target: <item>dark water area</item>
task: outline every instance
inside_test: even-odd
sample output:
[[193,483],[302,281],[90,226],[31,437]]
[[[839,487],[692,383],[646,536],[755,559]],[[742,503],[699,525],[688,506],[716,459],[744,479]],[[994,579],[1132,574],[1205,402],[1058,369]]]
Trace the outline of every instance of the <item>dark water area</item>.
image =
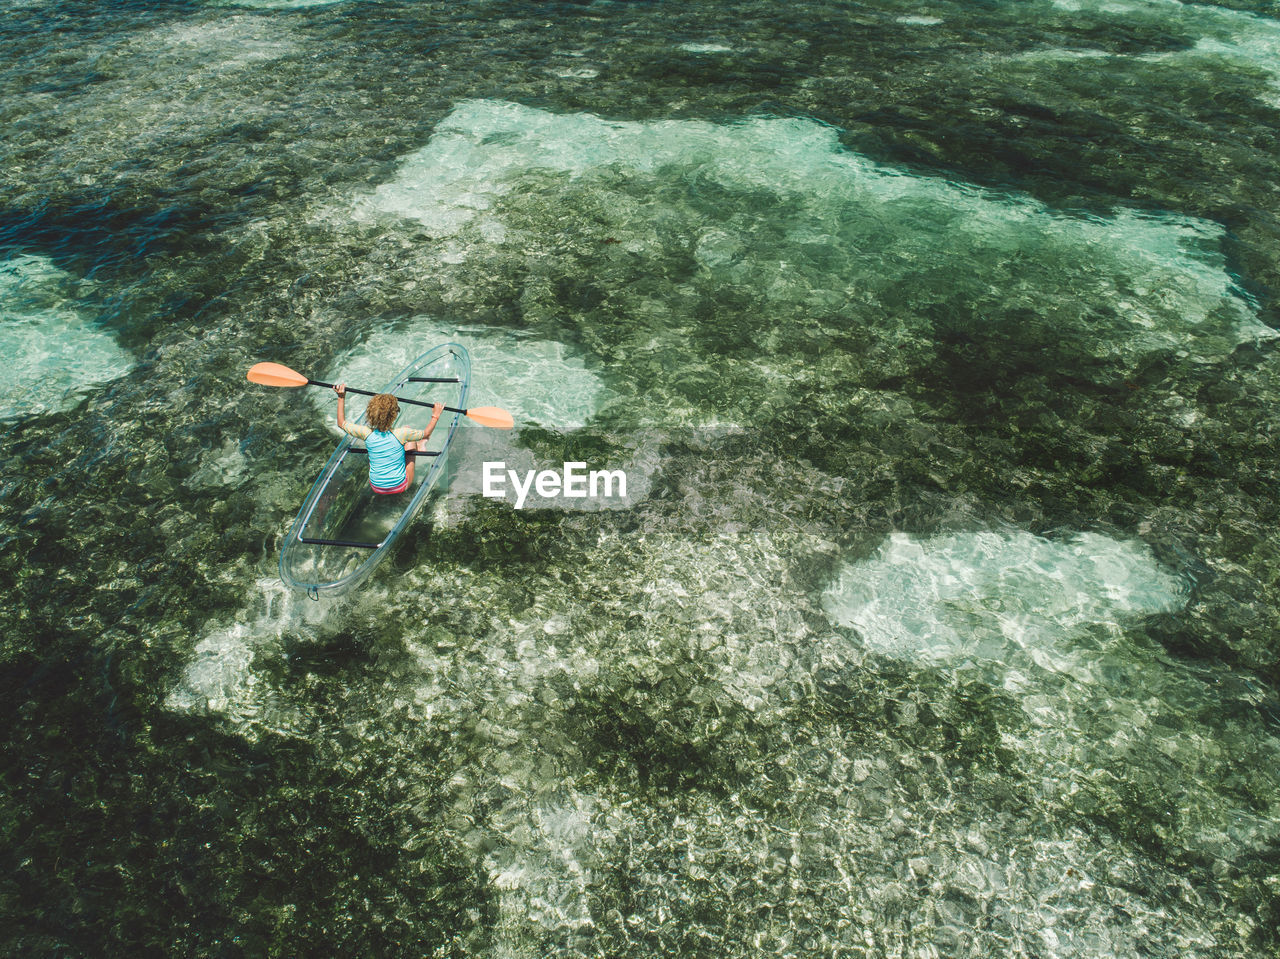
[[[1280,956],[1280,541],[1277,537],[1280,10],[1273,2],[666,3],[7,3],[0,5],[0,346],[12,369],[0,430],[0,728],[4,729],[0,903],[2,951],[24,956]],[[280,584],[275,563],[294,515],[335,441],[331,395],[247,384],[251,364],[272,359],[319,379],[378,384],[415,355],[450,339],[471,350],[474,404],[510,408],[516,432],[462,431],[451,482],[358,593],[316,603]],[[623,506],[542,502],[526,510],[479,495],[480,463],[490,456],[553,468],[574,459],[626,469],[633,491]]]

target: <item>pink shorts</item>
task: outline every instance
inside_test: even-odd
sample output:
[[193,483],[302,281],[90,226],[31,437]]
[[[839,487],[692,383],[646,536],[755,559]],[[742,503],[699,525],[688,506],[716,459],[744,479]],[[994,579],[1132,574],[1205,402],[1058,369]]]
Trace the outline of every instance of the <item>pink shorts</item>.
[[375,493],[382,494],[397,494],[406,491],[411,483],[407,476],[402,483],[393,488],[384,488],[376,486],[370,483],[370,487]]

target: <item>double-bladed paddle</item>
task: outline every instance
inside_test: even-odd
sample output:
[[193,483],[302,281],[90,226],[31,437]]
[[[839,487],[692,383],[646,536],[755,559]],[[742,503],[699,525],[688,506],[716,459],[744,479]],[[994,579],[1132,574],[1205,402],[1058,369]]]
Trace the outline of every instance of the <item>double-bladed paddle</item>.
[[[310,385],[332,389],[334,384],[311,379],[281,364],[270,362],[262,362],[253,366],[247,373],[247,380],[265,386],[290,388]],[[514,424],[512,415],[506,410],[496,407],[482,407],[466,410],[445,406],[445,410],[463,415],[483,426],[500,429],[511,429]],[[416,400],[397,398],[402,403],[433,408],[433,403]],[[347,392],[368,396],[378,395],[373,392],[346,386]],[[434,379],[429,382],[456,382],[456,380]]]

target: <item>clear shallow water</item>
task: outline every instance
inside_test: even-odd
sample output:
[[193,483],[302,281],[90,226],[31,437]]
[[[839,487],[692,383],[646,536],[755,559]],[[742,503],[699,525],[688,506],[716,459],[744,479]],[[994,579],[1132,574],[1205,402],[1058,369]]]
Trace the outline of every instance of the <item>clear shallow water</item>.
[[131,356],[117,344],[110,332],[92,324],[90,309],[71,292],[71,277],[45,257],[22,255],[6,260],[0,271],[0,298],[5,310],[0,327],[0,349],[10,361],[9,374],[13,397],[4,419],[11,420],[74,404],[77,391],[104,383],[126,374],[134,364]]
[[[6,426],[0,505],[4,605],[6,913],[20,917],[5,946],[28,955],[898,955],[1275,955],[1278,756],[1276,425],[1275,13],[1268,4],[821,4],[565,4],[306,4],[97,8],[49,2],[6,6],[1,50],[0,256],[14,281],[0,333],[65,345],[72,316],[86,332],[75,363],[40,367],[72,401],[25,406]],[[462,455],[449,492],[362,591],[338,606],[287,594],[273,576],[280,539],[333,442],[331,396],[248,387],[243,370],[271,358],[319,378],[379,381],[427,344],[462,337],[475,359],[477,399],[511,408],[522,426],[500,446],[472,445],[543,466],[579,458],[636,469],[644,489],[621,509],[518,511],[478,496]]]
[[[327,382],[370,383],[383,376],[387,363],[406,365],[418,355],[415,351],[420,343],[456,342],[465,347],[475,363],[483,364],[486,379],[470,392],[469,407],[501,406],[509,411],[519,426],[541,426],[559,430],[582,427],[608,399],[608,391],[599,375],[585,368],[583,359],[563,344],[522,335],[519,331],[498,327],[450,325],[427,315],[393,321],[371,331],[355,346],[336,357],[317,377]],[[306,394],[320,415],[330,414],[336,435],[336,404],[333,395],[318,391]],[[347,407],[355,417],[364,409],[365,397],[352,397]],[[546,390],[546,383],[556,383],[556,390]]]
[[1039,667],[1070,672],[1069,664],[1056,660],[1051,651],[1092,623],[1121,625],[1122,621],[1182,609],[1188,588],[1156,563],[1140,544],[1123,543],[1095,534],[1078,534],[1066,543],[1055,543],[1020,531],[1004,534],[981,531],[919,543],[895,533],[871,561],[848,565],[824,595],[824,606],[837,624],[854,627],[865,643],[902,659],[951,659],[1013,667],[1020,651],[1029,655]]

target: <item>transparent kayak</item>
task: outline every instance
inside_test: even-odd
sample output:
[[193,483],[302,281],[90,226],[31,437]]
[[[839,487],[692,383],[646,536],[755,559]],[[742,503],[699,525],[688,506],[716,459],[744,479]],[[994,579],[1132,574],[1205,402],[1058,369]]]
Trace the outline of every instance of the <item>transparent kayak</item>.
[[[374,494],[368,483],[368,460],[363,441],[345,436],[313,485],[285,540],[278,564],[283,583],[318,597],[320,593],[339,594],[358,586],[385,557],[394,543],[417,515],[446,469],[447,453],[463,415],[445,410],[429,440],[427,453],[416,458],[414,483],[403,494]],[[416,359],[381,390],[401,399],[401,411],[395,425],[424,428],[430,420],[432,402],[464,410],[470,375],[470,359],[464,347],[451,343],[434,348]],[[365,423],[363,411],[355,422]]]

